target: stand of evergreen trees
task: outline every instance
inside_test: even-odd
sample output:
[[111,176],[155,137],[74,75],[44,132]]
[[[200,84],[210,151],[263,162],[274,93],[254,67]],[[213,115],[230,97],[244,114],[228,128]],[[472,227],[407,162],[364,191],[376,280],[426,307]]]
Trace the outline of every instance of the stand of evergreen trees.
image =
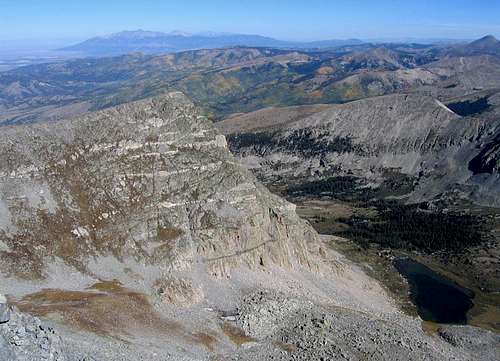
[[374,203],[379,215],[374,219],[355,216],[341,221],[351,226],[341,234],[357,242],[363,246],[367,246],[370,242],[393,248],[410,249],[431,253],[437,251],[446,251],[450,253],[459,253],[469,247],[478,245],[484,240],[483,231],[484,223],[481,218],[470,215],[423,210],[417,205],[409,205],[379,200]]

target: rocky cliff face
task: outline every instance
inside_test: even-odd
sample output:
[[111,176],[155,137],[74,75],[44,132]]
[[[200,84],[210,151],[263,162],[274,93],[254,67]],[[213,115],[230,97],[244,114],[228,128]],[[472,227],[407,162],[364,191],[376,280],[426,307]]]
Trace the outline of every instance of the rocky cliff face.
[[[388,172],[404,174],[413,178],[415,200],[429,199],[449,189],[451,185],[458,183],[463,185],[465,195],[479,202],[490,202],[491,196],[487,192],[497,188],[493,179],[498,177],[495,172],[490,172],[488,181],[476,177],[468,168],[469,162],[482,164],[489,169],[496,163],[494,134],[497,134],[499,118],[494,111],[485,115],[462,117],[434,98],[415,94],[402,94],[372,98],[337,106],[289,124],[253,132],[231,132],[230,145],[262,179],[271,182],[277,178],[289,181],[328,177],[335,175],[355,175],[375,185],[381,183],[386,177]],[[221,124],[221,131],[225,131],[225,124]],[[496,197],[493,202],[500,202]]]
[[28,278],[44,278],[51,263],[61,261],[85,273],[90,272],[88,261],[111,255],[126,265],[128,260],[142,260],[149,264],[160,265],[172,272],[199,267],[214,275],[229,275],[232,267],[239,265],[254,267],[268,265],[314,268],[309,247],[318,252],[317,238],[312,229],[295,215],[293,205],[274,196],[257,183],[252,175],[239,166],[227,149],[224,136],[219,135],[187,99],[178,92],[166,96],[129,104],[71,121],[26,127],[3,128],[1,138],[0,161],[3,166],[0,178],[1,242],[1,271],[7,275]]
[[[268,192],[229,152],[225,140],[181,93],[171,94],[121,106],[68,121],[4,128],[0,137],[0,283],[10,302],[0,298],[0,356],[11,360],[186,360],[275,358],[285,360],[327,358],[362,360],[369,354],[390,355],[408,359],[471,359],[471,347],[459,348],[440,338],[431,338],[422,332],[419,320],[400,313],[379,284],[326,245],[328,238],[319,238],[310,225],[297,217],[293,205]],[[304,154],[317,152],[315,141],[304,148],[296,135],[304,130],[295,126],[289,130],[290,144]],[[484,361],[495,355],[495,337],[488,333],[476,336],[485,346]],[[361,154],[378,154],[386,148],[359,149],[348,141],[347,128],[339,144]],[[444,128],[457,118],[440,106]],[[395,139],[387,139],[387,144],[399,144]],[[329,129],[318,127],[318,135]],[[405,357],[418,347],[420,351]]]

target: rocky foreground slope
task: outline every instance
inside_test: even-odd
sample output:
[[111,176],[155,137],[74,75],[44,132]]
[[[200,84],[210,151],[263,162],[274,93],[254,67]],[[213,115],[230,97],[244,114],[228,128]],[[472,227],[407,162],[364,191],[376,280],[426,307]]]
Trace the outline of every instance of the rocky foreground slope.
[[[0,137],[0,286],[12,308],[11,317],[0,321],[0,343],[6,360],[206,360],[257,359],[308,360],[312,359],[353,360],[444,360],[497,359],[498,335],[468,327],[451,328],[429,336],[422,331],[420,321],[400,313],[380,285],[327,246],[309,225],[296,216],[293,205],[268,192],[229,152],[224,139],[180,92],[128,104],[72,120],[35,125],[3,128]],[[36,352],[46,344],[39,340],[47,335],[38,330],[51,330],[50,345],[57,344],[54,352]]]

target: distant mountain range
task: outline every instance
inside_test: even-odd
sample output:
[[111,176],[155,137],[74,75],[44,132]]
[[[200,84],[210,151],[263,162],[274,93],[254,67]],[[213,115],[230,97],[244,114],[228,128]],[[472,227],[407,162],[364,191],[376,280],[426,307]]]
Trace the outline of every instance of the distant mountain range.
[[135,52],[141,52],[147,54],[169,53],[188,50],[222,48],[235,46],[289,48],[332,48],[342,46],[363,44],[362,40],[357,39],[337,40],[329,40],[306,42],[285,41],[258,35],[252,35],[206,32],[208,33],[191,34],[178,31],[167,33],[139,30],[135,31],[125,31],[105,36],[95,37],[80,43],[59,50],[67,51],[80,52],[87,55],[98,56],[120,55]]
[[496,55],[496,56],[500,55],[500,41],[491,35],[487,35],[487,36],[460,47],[457,46],[456,53],[460,55],[469,55],[467,56],[485,54],[492,55]]
[[[82,58],[22,67],[0,73],[0,123],[9,124],[55,119],[128,102],[171,91],[182,91],[215,119],[221,119],[233,113],[248,112],[266,107],[326,103],[342,103],[374,96],[411,91],[420,87],[425,94],[444,94],[439,100],[451,99],[476,91],[500,88],[500,42],[491,35],[467,44],[439,45],[400,44],[365,44],[324,49],[290,49],[263,47],[226,47],[222,49],[204,49],[156,55],[136,53],[111,57]],[[128,33],[130,39],[140,34]],[[206,34],[217,38],[221,34]]]

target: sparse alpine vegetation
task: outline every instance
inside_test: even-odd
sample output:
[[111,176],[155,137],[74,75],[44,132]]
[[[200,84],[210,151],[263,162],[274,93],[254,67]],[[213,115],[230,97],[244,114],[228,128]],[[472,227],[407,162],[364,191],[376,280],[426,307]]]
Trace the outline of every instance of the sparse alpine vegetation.
[[[266,107],[326,103],[342,103],[367,97],[412,90],[424,86],[440,88],[457,95],[465,87],[484,87],[485,82],[494,83],[500,66],[498,58],[490,55],[489,48],[481,47],[464,61],[472,63],[476,73],[473,78],[463,79],[458,65],[448,66],[456,57],[452,57],[457,47],[415,46],[403,44],[359,44],[325,49],[245,47],[188,51],[164,55],[151,55],[136,53],[114,57],[74,59],[57,63],[28,66],[0,73],[0,101],[3,111],[0,122],[7,124],[59,119],[148,97],[175,90],[183,92],[205,110],[210,117],[218,121],[232,113],[247,112]],[[486,71],[491,76],[482,77]]]
[[[0,75],[0,285],[0,352],[1,360],[214,360],[432,360],[498,360],[498,330],[500,235],[499,211],[500,65],[497,40],[490,36],[468,44],[373,44],[351,41],[340,43],[278,44],[273,38],[245,37],[252,47],[236,46],[238,35],[220,34],[197,35],[135,31],[92,39],[73,48],[114,57],[84,58],[17,68]],[[422,323],[408,297],[408,286],[395,270],[393,260],[412,256],[440,277],[470,290],[458,319],[462,326]]]

